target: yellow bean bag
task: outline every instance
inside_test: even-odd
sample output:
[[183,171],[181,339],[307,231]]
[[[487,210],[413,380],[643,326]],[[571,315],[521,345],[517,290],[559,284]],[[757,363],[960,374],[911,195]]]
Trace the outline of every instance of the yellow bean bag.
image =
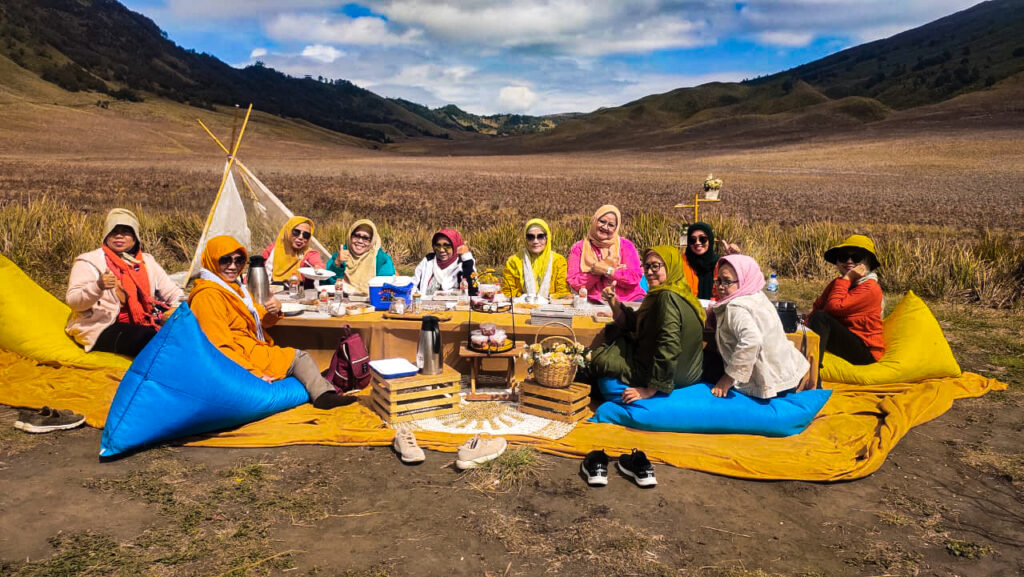
[[894,383],[911,383],[933,378],[960,377],[961,370],[937,321],[925,303],[910,290],[883,323],[883,337],[886,349],[882,359],[871,365],[854,365],[827,352],[824,357],[821,375],[822,381],[852,384],[872,385]]
[[125,369],[131,364],[131,359],[110,353],[98,352],[87,353],[63,330],[72,310],[37,284],[9,259],[0,254],[0,339],[0,347],[40,362],[86,367],[116,368]]

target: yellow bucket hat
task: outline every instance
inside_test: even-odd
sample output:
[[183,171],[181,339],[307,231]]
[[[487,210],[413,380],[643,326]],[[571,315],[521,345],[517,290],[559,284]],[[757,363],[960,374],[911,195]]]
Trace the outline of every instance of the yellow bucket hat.
[[874,243],[870,238],[864,235],[855,234],[848,237],[841,243],[828,249],[824,254],[825,260],[830,263],[835,264],[841,254],[853,249],[864,253],[869,258],[872,271],[880,266],[879,265]]

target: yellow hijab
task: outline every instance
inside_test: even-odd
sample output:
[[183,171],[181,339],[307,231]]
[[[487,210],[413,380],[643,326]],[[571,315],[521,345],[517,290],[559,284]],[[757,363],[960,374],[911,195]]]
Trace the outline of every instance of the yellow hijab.
[[[618,232],[622,224],[621,214],[618,208],[613,205],[603,205],[596,211],[592,217],[587,236],[583,241],[580,268],[581,272],[590,273],[593,266],[605,258],[611,258],[616,266],[619,262],[621,242]],[[602,216],[610,213],[615,214],[617,223],[615,232],[609,240],[601,240],[597,239],[598,221]],[[600,254],[596,253],[594,249],[595,245],[600,250]]]
[[[706,318],[706,312],[686,281],[682,264],[683,260],[676,247],[665,245],[661,245],[650,248],[644,255],[644,261],[654,251],[665,263],[666,279],[662,284],[649,288],[648,297],[662,291],[671,291],[682,297],[695,311],[703,324]],[[646,297],[644,303],[649,301]],[[641,304],[641,309],[645,308]]]
[[[304,257],[312,245],[312,234],[314,230],[314,224],[311,219],[300,216],[293,216],[286,223],[277,236],[273,251],[273,261],[272,282],[282,282],[288,280],[291,275],[296,274],[301,265]],[[295,252],[291,245],[291,231],[301,223],[307,223],[310,227],[311,237],[306,249],[301,253]]]
[[[346,245],[350,255],[346,264],[344,281],[361,292],[369,292],[369,281],[376,276],[376,263],[378,252],[381,248],[381,241],[376,227],[373,222],[368,219],[360,219],[353,223],[349,230]],[[351,251],[350,246],[352,234],[360,227],[369,228],[372,236],[370,248],[357,258]]]
[[[545,247],[539,255],[535,255],[529,251],[528,245],[524,252],[529,261],[530,266],[536,283],[536,287],[540,290],[547,271],[552,265],[553,260],[551,247],[553,240],[549,225],[543,219],[535,218],[528,221],[524,230],[524,234],[534,227],[540,227],[544,232],[546,236],[546,240]],[[526,272],[525,268],[526,261],[524,259],[524,293],[527,282],[525,278]]]

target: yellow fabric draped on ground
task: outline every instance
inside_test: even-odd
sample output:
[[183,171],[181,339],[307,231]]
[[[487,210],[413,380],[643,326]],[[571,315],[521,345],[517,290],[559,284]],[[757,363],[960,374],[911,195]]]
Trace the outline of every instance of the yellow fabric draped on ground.
[[[831,399],[802,434],[781,439],[743,435],[714,435],[644,432],[607,424],[582,423],[569,435],[557,441],[523,436],[506,437],[511,443],[530,445],[543,452],[568,457],[581,457],[592,449],[604,449],[611,455],[641,447],[653,461],[740,478],[833,481],[861,478],[879,469],[889,452],[910,428],[947,412],[955,399],[980,396],[990,391],[1006,389],[1006,384],[971,373],[964,373],[958,378],[934,379],[912,384],[862,385],[825,384],[834,389]],[[346,446],[389,445],[394,435],[367,406],[368,396],[359,404],[330,411],[317,410],[308,404],[232,430],[189,439],[188,445],[216,447],[263,447],[311,444]],[[14,353],[0,350],[0,404],[37,408],[45,405],[71,409],[86,416],[88,425],[101,428],[123,372],[119,369],[90,369],[42,365]],[[423,432],[416,434],[422,447],[452,453],[467,437],[435,432]]]

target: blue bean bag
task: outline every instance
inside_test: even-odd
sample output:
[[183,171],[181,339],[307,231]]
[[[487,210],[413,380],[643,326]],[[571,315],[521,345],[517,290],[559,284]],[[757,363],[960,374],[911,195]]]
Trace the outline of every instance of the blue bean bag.
[[659,393],[649,399],[639,400],[627,405],[618,401],[626,385],[614,378],[601,378],[597,383],[605,399],[614,399],[600,405],[590,421],[616,424],[640,430],[667,432],[749,434],[776,437],[790,436],[802,432],[830,398],[831,390],[814,390],[797,393],[784,393],[772,399],[765,400],[747,396],[732,388],[724,399],[716,397],[711,393],[712,384],[696,384],[675,390],[670,394]]
[[183,303],[134,361],[125,373],[109,409],[101,442],[100,458],[107,458],[151,444],[191,435],[233,427],[255,421],[308,402],[308,394],[300,382],[292,377],[269,383],[255,376],[224,355],[209,342],[187,304]]

